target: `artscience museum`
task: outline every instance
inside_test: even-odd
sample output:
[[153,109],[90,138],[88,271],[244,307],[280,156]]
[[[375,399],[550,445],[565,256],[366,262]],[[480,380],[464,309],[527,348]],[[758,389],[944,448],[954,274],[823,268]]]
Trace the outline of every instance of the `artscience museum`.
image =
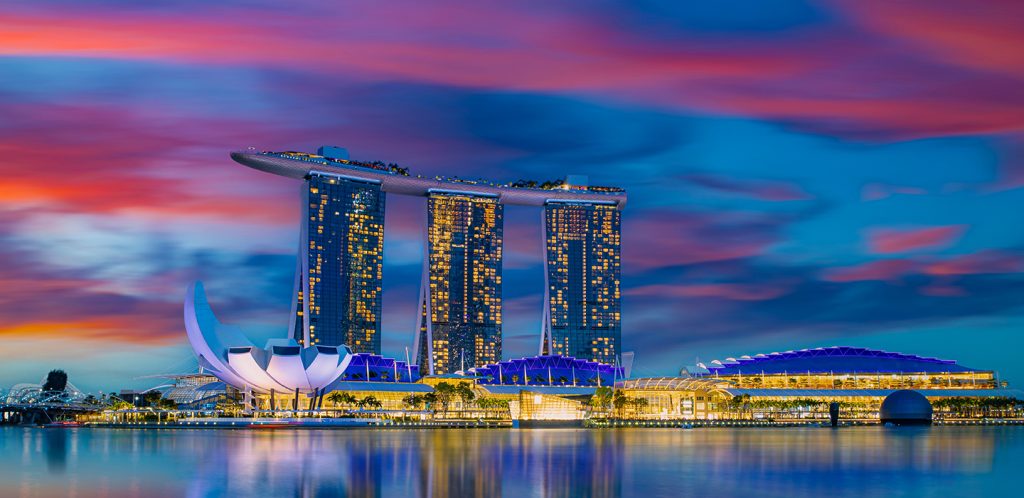
[[202,368],[228,384],[243,390],[251,390],[257,393],[282,392],[317,392],[342,376],[351,361],[352,353],[347,347],[319,346],[302,349],[292,338],[271,339],[262,347],[256,345],[236,326],[221,323],[216,317],[208,302],[202,283],[198,282],[189,287],[185,302],[185,322],[188,338]]

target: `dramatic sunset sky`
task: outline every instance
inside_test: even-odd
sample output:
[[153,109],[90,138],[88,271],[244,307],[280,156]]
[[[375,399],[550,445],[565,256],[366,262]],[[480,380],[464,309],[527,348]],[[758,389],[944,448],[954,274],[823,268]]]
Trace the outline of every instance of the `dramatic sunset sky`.
[[[86,390],[152,386],[160,381],[140,376],[195,369],[182,325],[182,302],[187,284],[201,278],[222,321],[240,324],[259,338],[285,334],[298,237],[299,183],[236,165],[227,156],[232,149],[313,150],[320,144],[344,145],[355,159],[394,161],[422,175],[444,174],[505,180],[588,174],[592,183],[624,186],[631,197],[623,218],[623,348],[636,351],[636,375],[672,374],[699,359],[833,345],[853,345],[950,358],[1023,383],[1024,259],[1024,1],[906,0],[584,1],[152,1],[35,0],[0,3],[0,387],[40,380],[50,368],[66,368],[73,383]],[[505,225],[505,358],[536,353],[542,308],[541,215],[537,209],[509,206]],[[422,250],[423,199],[388,198],[383,335],[384,354],[401,355],[412,342]]]

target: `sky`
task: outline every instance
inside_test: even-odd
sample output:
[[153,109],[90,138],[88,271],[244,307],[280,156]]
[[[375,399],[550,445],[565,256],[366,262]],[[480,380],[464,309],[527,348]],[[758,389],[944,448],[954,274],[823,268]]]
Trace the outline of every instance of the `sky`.
[[[634,375],[671,375],[695,361],[811,347],[850,345],[947,358],[1024,383],[1017,352],[1024,343],[1024,34],[1024,2],[1004,0],[908,0],[538,1],[138,1],[38,0],[0,4],[0,383],[37,382],[52,368],[67,369],[72,383],[85,390],[152,387],[162,381],[149,376],[195,369],[183,328],[182,307],[187,284],[202,279],[220,320],[240,325],[255,337],[285,336],[298,241],[299,183],[240,166],[227,157],[231,149],[314,150],[323,143],[347,147],[353,159],[395,161],[416,174],[479,177],[502,181],[588,175],[592,184],[624,186],[630,195],[622,220],[623,349],[636,352]],[[505,224],[504,357],[535,355],[539,341],[543,284],[541,215],[535,208],[507,206]],[[400,357],[412,345],[423,244],[424,199],[390,196],[385,237],[383,353]]]

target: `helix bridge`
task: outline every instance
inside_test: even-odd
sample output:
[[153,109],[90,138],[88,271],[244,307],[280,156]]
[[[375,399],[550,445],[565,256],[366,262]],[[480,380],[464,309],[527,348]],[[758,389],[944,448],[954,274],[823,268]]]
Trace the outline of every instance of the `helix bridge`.
[[75,415],[97,411],[106,408],[103,404],[87,395],[70,383],[62,391],[44,390],[40,384],[21,383],[0,391],[0,424],[14,425],[21,424],[48,424],[69,419],[73,419]]

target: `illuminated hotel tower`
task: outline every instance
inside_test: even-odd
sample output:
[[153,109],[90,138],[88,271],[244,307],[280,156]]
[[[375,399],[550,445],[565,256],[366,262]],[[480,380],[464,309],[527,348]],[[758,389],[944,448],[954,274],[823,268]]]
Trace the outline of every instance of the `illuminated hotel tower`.
[[295,339],[306,347],[347,345],[357,352],[380,353],[381,285],[385,193],[428,198],[427,244],[414,349],[423,374],[440,374],[496,363],[501,359],[501,281],[503,205],[545,207],[545,300],[541,351],[612,364],[621,359],[620,292],[620,213],[628,198],[622,188],[588,185],[586,178],[571,175],[563,180],[541,182],[522,180],[505,184],[416,175],[395,164],[351,160],[343,147],[323,146],[315,153],[258,151],[254,148],[230,153],[233,160],[250,168],[303,182],[303,217],[291,329]]
[[304,221],[301,225],[300,249],[296,274],[296,300],[293,307],[291,329],[297,342],[306,346],[320,345],[331,346],[347,345],[355,352],[380,353],[380,326],[385,197],[378,182],[312,171],[304,181],[303,204]]
[[427,254],[421,291],[421,315],[416,347],[421,373],[442,374],[498,362],[501,358],[501,283],[503,206],[496,197],[454,193],[432,192],[428,195]]
[[549,201],[545,208],[545,246],[546,302],[541,349],[542,353],[572,356],[577,358],[613,364],[619,359],[621,334],[620,309],[620,211],[615,204]]

